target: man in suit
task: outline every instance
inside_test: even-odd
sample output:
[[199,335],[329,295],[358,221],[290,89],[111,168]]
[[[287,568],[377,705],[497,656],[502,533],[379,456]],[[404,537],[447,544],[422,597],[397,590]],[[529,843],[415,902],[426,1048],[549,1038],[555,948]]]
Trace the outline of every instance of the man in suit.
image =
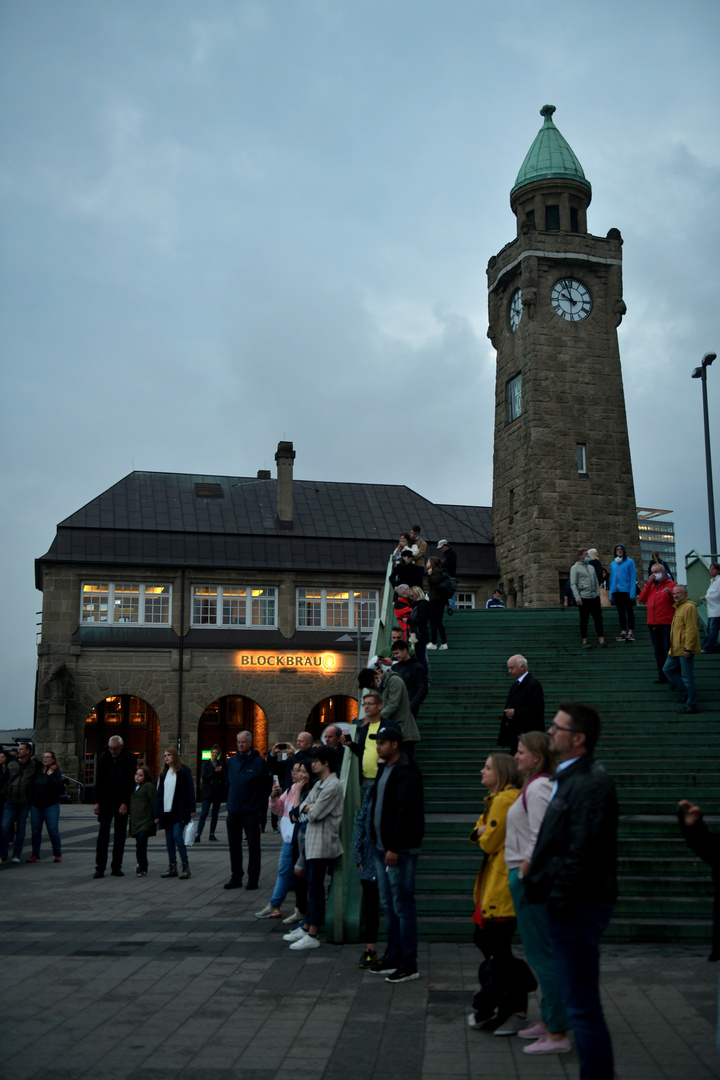
[[545,731],[544,714],[544,695],[541,683],[529,673],[527,660],[522,655],[513,655],[507,661],[508,673],[514,680],[507,697],[505,709],[497,744],[501,746],[509,746],[509,751],[513,756],[517,750],[518,738],[524,731]]

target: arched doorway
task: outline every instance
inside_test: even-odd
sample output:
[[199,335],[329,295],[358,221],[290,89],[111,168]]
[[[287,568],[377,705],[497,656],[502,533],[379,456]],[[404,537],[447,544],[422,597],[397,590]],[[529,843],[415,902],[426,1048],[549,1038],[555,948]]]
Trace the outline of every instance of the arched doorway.
[[97,759],[112,735],[121,736],[126,747],[137,756],[139,765],[148,765],[154,778],[158,776],[159,754],[159,724],[157,715],[152,707],[141,698],[130,695],[115,695],[104,698],[86,718],[84,732],[84,778],[86,801],[93,802]]
[[253,734],[253,747],[264,756],[268,750],[268,728],[266,715],[261,707],[253,699],[236,695],[229,695],[217,699],[207,706],[199,720],[198,729],[198,750],[196,775],[199,776],[203,759],[209,759],[211,747],[215,744],[220,745],[224,758],[236,752],[236,738],[239,731],[247,730]]
[[310,731],[314,739],[321,738],[324,730],[328,725],[335,723],[350,724],[358,717],[358,703],[355,698],[340,694],[323,699],[314,706],[308,715],[306,723],[306,730]]

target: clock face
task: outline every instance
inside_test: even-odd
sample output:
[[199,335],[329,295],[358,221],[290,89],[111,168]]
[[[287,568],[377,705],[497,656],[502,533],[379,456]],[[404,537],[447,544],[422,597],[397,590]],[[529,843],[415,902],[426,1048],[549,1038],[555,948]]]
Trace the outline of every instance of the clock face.
[[592,311],[592,298],[588,289],[580,282],[572,278],[564,278],[557,281],[551,289],[551,302],[556,313],[567,321],[576,322],[586,319]]
[[516,289],[512,295],[510,303],[509,318],[511,329],[513,333],[517,330],[522,316],[522,293],[521,289]]

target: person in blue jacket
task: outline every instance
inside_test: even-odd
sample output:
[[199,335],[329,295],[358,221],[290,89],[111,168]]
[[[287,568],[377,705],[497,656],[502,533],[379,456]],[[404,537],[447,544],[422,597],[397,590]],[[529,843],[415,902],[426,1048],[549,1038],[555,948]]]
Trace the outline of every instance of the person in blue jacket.
[[613,560],[610,567],[610,584],[609,593],[611,603],[617,608],[620,626],[620,633],[616,640],[634,642],[634,608],[637,584],[636,566],[633,559],[628,557],[625,546],[619,543],[615,548]]

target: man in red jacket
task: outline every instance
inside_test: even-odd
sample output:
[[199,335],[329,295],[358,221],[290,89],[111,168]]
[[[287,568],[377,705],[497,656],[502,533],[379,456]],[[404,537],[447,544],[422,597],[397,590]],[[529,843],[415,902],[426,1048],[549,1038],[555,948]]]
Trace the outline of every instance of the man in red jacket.
[[674,613],[673,591],[674,583],[667,575],[663,566],[655,563],[651,568],[650,576],[638,596],[638,601],[647,605],[647,624],[654,650],[658,672],[657,684],[669,683],[662,669],[670,647],[670,628]]

